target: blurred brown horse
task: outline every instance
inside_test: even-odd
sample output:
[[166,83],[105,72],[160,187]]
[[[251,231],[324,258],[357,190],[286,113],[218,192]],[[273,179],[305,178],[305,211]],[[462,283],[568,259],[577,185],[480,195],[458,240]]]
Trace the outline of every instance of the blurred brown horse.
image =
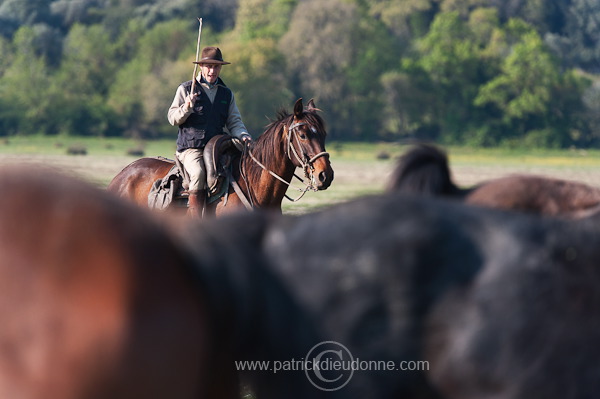
[[553,216],[559,216],[575,218],[587,216],[600,211],[600,190],[582,183],[540,176],[522,174],[512,175],[484,182],[467,189],[460,188],[453,182],[446,153],[433,145],[421,144],[407,151],[399,160],[388,185],[388,191],[454,198],[462,200],[469,204],[478,205],[501,209]]
[[[319,115],[312,99],[304,110],[302,99],[297,99],[292,116],[283,110],[279,114],[277,120],[268,125],[266,131],[255,141],[250,149],[234,162],[232,170],[233,178],[240,187],[247,199],[257,208],[267,208],[281,211],[281,204],[294,174],[295,169],[299,167],[303,169],[312,186],[319,190],[326,190],[333,180],[334,174],[325,145],[326,132],[323,119]],[[173,166],[172,162],[154,158],[142,158],[125,167],[109,184],[108,189],[122,197],[128,198],[143,206],[147,206],[149,193],[154,182],[164,177]],[[223,197],[207,206],[207,215],[218,215],[244,207],[243,202],[230,186],[227,198]]]
[[195,398],[210,389],[198,376],[206,375],[211,357],[211,334],[206,303],[201,292],[190,284],[191,271],[182,266],[188,263],[175,242],[140,209],[121,202],[106,193],[71,179],[61,177],[43,169],[29,170],[22,167],[3,168],[0,178],[3,193],[0,197],[0,293],[0,398],[161,398],[170,397]]
[[42,168],[33,169],[21,166],[0,169],[0,330],[0,398],[39,399],[53,398],[70,399],[157,399],[240,398],[240,376],[263,398],[306,398],[320,395],[301,373],[259,373],[253,378],[236,369],[235,361],[300,358],[321,338],[278,281],[261,261],[258,242],[249,233],[239,242],[210,229],[194,234],[194,254],[176,237],[173,225],[179,225],[87,184]]

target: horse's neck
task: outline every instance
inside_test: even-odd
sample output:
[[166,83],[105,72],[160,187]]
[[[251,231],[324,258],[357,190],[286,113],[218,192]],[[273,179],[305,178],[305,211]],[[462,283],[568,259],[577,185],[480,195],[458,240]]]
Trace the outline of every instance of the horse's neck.
[[[259,207],[280,206],[288,187],[289,186],[269,173],[270,171],[289,183],[293,176],[295,169],[294,165],[286,153],[286,143],[282,138],[272,152],[263,149],[267,147],[257,147],[263,148],[262,152],[257,152],[253,150],[252,154],[267,170],[264,169],[247,154],[244,159],[244,166],[253,197]],[[277,137],[282,137],[281,132],[276,132]]]

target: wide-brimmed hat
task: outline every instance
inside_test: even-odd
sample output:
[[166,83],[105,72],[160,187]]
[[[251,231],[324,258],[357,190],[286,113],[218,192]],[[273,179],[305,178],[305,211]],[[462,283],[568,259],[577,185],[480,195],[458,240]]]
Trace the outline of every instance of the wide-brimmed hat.
[[195,61],[192,63],[199,64],[218,64],[225,65],[231,63],[224,61],[222,55],[221,50],[217,47],[208,46],[202,50],[201,57],[199,61]]

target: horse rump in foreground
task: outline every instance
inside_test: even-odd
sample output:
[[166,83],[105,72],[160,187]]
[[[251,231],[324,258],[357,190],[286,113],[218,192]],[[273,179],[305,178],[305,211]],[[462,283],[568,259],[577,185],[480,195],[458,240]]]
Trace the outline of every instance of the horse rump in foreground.
[[553,216],[559,216],[575,218],[588,216],[600,210],[600,189],[577,182],[532,175],[512,175],[487,181],[467,189],[461,189],[452,180],[447,157],[443,151],[432,145],[422,144],[414,147],[401,156],[392,174],[387,190],[408,193],[460,199],[469,204]]
[[247,242],[232,242],[215,231],[197,232],[194,253],[182,245],[165,220],[150,212],[87,184],[42,168],[24,168],[20,165],[0,169],[0,278],[0,398],[39,399],[55,398],[68,399],[155,399],[240,398],[240,376],[252,382],[252,390],[264,398],[306,398],[320,395],[301,373],[264,373],[253,376],[251,371],[237,371],[235,362],[260,359],[299,359],[322,337],[262,260],[253,232],[247,231]]
[[[233,185],[226,188],[227,194],[209,199],[205,215],[219,215],[246,207],[266,208],[281,211],[281,203],[297,168],[303,168],[308,187],[317,190],[326,190],[330,185],[334,176],[328,154],[325,149],[326,131],[324,121],[318,114],[314,102],[310,99],[305,110],[301,98],[295,102],[293,115],[281,110],[277,119],[267,126],[266,130],[240,157],[233,160],[230,174]],[[125,167],[109,184],[108,190],[122,197],[127,198],[144,207],[148,206],[148,196],[154,183],[168,174],[175,163],[168,160],[153,158],[142,158]]]
[[0,199],[0,346],[0,398],[161,398],[170,397],[193,398],[209,390],[208,380],[198,377],[208,374],[207,363],[211,358],[211,331],[208,321],[209,313],[203,293],[188,283],[193,273],[184,266],[188,261],[171,238],[140,210],[87,185],[44,169],[24,169],[20,167],[3,167],[0,177],[3,192]]

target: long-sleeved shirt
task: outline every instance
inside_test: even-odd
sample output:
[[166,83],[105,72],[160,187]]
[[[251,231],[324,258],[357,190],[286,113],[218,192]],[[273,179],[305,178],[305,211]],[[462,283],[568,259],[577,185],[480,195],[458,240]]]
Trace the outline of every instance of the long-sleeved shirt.
[[[172,103],[168,111],[168,120],[171,125],[177,126],[185,122],[188,117],[193,112],[193,108],[188,106],[185,101],[189,94],[181,84],[177,90]],[[251,137],[246,128],[242,120],[241,115],[235,101],[235,98],[232,92],[232,98],[229,107],[229,112],[226,124],[227,131],[233,136],[241,139],[245,136]],[[214,101],[219,84],[210,85],[202,79],[200,84],[197,78],[196,82],[204,91],[212,103]]]

